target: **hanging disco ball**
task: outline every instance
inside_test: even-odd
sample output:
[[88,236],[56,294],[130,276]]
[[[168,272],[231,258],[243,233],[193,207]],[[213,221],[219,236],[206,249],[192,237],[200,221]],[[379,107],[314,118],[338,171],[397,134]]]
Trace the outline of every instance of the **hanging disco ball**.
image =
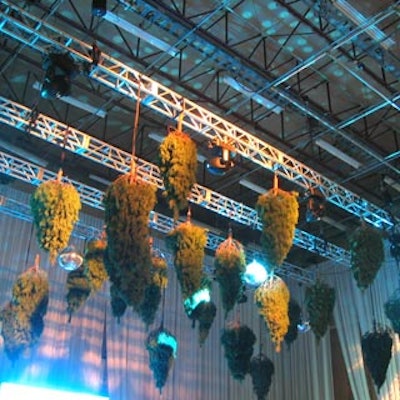
[[67,271],[73,271],[77,269],[81,266],[83,262],[83,258],[81,254],[76,250],[74,246],[69,246],[65,248],[65,249],[60,252],[57,258],[58,263],[61,268]]

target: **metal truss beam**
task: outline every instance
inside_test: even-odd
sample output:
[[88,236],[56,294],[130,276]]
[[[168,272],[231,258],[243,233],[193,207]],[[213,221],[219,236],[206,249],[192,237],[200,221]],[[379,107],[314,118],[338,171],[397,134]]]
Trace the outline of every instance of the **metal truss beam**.
[[[29,134],[65,149],[123,174],[129,172],[131,167],[131,154],[58,121],[41,113],[34,115],[32,109],[7,99],[0,96],[0,122],[21,130]],[[239,223],[261,231],[262,226],[255,209],[229,198],[198,184],[194,184],[189,200],[193,203]],[[340,263],[349,265],[349,254],[344,249],[327,242],[306,232],[296,229],[294,241],[295,245]],[[158,167],[148,161],[135,157],[137,176],[163,190],[164,186]],[[82,197],[85,198],[85,190]],[[94,196],[90,192],[89,197]]]
[[[36,186],[45,181],[50,180],[57,179],[57,174],[53,172],[3,152],[0,152],[0,172],[30,184]],[[74,186],[80,194],[81,202],[86,205],[94,208],[104,210],[102,199],[104,195],[102,191],[73,180],[67,179]],[[0,211],[6,214],[23,219],[28,221],[32,221],[31,212],[29,206],[20,202],[5,197],[0,195]],[[153,211],[150,214],[149,223],[150,227],[163,234],[167,233],[173,229],[175,225],[174,220],[160,213]],[[313,279],[310,273],[294,265],[285,262],[277,272],[280,275],[286,276],[297,280],[301,282],[310,283]],[[97,228],[87,226],[78,222],[75,228],[75,236],[82,238],[88,238],[99,232]],[[210,250],[215,251],[218,246],[226,239],[212,232],[208,228],[207,233],[207,242],[206,247]],[[261,253],[255,249],[246,249],[248,259],[252,257],[262,258]]]
[[[393,225],[389,213],[318,173],[307,166],[215,114],[209,111],[134,69],[107,55],[102,53],[102,64],[93,69],[90,77],[132,99],[137,100],[139,86],[140,93],[146,96],[143,103],[150,108],[169,118],[176,118],[178,114],[183,113],[183,125],[211,139],[217,138],[224,141],[229,141],[235,146],[237,153],[265,169],[272,171],[306,189],[317,186],[328,201],[378,227],[389,228]],[[43,53],[47,53],[50,47],[62,49],[71,53],[79,60],[91,64],[90,52],[92,46],[83,42],[38,19],[19,7],[14,6],[3,0],[8,6],[5,11],[0,12],[0,31],[7,35],[16,39]],[[23,16],[23,22],[12,17],[15,13]],[[292,101],[291,97],[287,94],[287,100]],[[182,111],[182,103],[186,109]],[[306,106],[304,111],[309,111]]]

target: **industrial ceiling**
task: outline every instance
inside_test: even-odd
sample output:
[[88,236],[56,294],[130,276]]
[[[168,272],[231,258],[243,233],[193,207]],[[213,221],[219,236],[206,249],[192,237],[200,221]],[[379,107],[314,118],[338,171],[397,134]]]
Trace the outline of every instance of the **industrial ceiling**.
[[[169,126],[176,126],[181,116],[183,128],[197,144],[199,157],[197,180],[191,199],[193,219],[210,228],[210,236],[225,237],[229,227],[245,245],[254,248],[258,244],[259,228],[254,209],[258,194],[271,188],[274,174],[279,177],[280,188],[300,192],[300,218],[293,248],[287,259],[289,267],[303,269],[330,259],[348,265],[347,236],[363,220],[383,230],[388,235],[395,230],[400,216],[400,1],[293,0],[157,1],[108,0],[106,5],[101,1],[12,1],[0,0],[0,76],[1,170],[4,185],[15,185],[29,191],[43,170],[55,173],[61,165],[68,178],[81,183],[89,213],[101,208],[101,193],[107,188],[103,180],[109,181],[128,170],[133,147],[138,158],[139,174],[162,188],[157,166],[157,149]],[[61,55],[71,62],[70,89],[61,96],[44,92],[49,63],[55,55]],[[207,167],[217,141],[234,146],[234,166],[216,174]],[[325,212],[321,219],[307,218],[307,200],[312,192],[324,199]],[[133,146],[135,109],[137,98],[141,98],[137,138]],[[172,216],[161,196],[156,211],[161,216]],[[39,166],[35,168],[20,162],[20,158]]]

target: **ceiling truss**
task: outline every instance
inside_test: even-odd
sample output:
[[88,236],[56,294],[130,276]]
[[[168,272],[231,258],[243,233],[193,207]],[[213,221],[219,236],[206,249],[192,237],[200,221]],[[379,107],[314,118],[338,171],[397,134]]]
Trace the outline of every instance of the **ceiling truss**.
[[[143,104],[173,120],[183,111],[183,125],[211,139],[230,140],[235,146],[238,153],[265,169],[273,171],[304,188],[318,187],[329,202],[379,227],[388,228],[394,224],[388,212],[363,199],[355,194],[259,139],[207,110],[188,100],[152,79],[114,59],[104,54],[102,64],[92,70],[91,77],[101,83],[132,99],[137,99],[139,87],[141,92],[146,95]],[[91,46],[72,37],[42,21],[32,16],[23,10],[10,4],[8,9],[0,13],[0,28],[2,32],[43,53],[48,52],[50,48],[57,48],[67,50],[82,62],[91,63],[90,55]],[[14,18],[12,10],[22,16],[23,22]],[[289,101],[293,102],[291,95],[279,93]]]

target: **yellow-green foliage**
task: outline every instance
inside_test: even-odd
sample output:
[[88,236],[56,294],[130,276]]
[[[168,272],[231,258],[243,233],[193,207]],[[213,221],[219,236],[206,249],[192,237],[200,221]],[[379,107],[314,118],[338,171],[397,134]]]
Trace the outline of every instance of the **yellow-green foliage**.
[[126,303],[136,309],[140,306],[143,299],[145,288],[150,282],[151,255],[149,241],[149,215],[156,203],[156,187],[127,173],[115,180],[106,191],[104,199],[106,232],[107,236],[107,246],[105,262],[106,268],[111,281],[116,287]]
[[270,190],[266,193],[258,197],[256,208],[259,217],[263,227],[261,239],[261,243],[267,260],[271,268],[279,267],[283,262],[290,250],[292,246],[295,233],[295,228],[298,221],[299,213],[299,207],[297,199],[299,193],[293,192],[288,192],[278,188]]
[[12,360],[16,360],[21,354],[36,344],[40,337],[44,328],[43,318],[47,311],[49,288],[47,276],[46,272],[35,268],[30,269],[18,276],[18,277],[12,288],[12,301],[7,304],[0,312],[0,320],[2,327],[1,333],[4,339],[4,345],[7,356]]
[[354,231],[350,238],[350,247],[351,267],[353,274],[358,286],[362,289],[367,288],[374,280],[384,260],[384,247],[381,233],[377,230],[365,224]]
[[69,272],[67,276],[66,286],[67,288],[66,301],[67,299],[67,311],[71,319],[72,314],[81,308],[86,301],[90,294],[91,290],[91,286],[82,266],[76,270]]
[[30,204],[39,245],[43,249],[49,252],[50,258],[50,262],[54,263],[58,253],[67,246],[73,229],[75,224],[78,220],[81,204],[79,194],[73,185],[55,180],[50,180],[43,183],[37,187],[30,200]]
[[203,263],[205,252],[205,248],[207,241],[207,236],[206,232],[203,228],[193,225],[189,222],[185,222],[178,225],[173,231],[169,232],[166,239],[168,247],[171,249],[174,255],[174,265],[180,285],[183,299],[185,300],[195,293],[201,286],[204,273],[203,270]]
[[107,272],[105,268],[104,261],[104,256],[107,244],[106,240],[102,239],[94,239],[89,241],[86,246],[85,251],[83,263],[84,267],[84,272],[89,282],[92,291],[97,291],[101,288],[103,284],[108,278]]
[[215,253],[215,267],[216,279],[219,285],[223,307],[225,311],[225,316],[234,307],[235,303],[239,300],[243,293],[243,274],[245,271],[246,265],[246,261],[244,249],[241,243],[229,237],[219,245]]
[[192,139],[186,133],[176,130],[171,130],[164,140],[161,144],[159,150],[159,165],[165,188],[164,196],[167,198],[169,208],[173,210],[176,221],[179,215],[179,211],[185,209],[188,204],[187,198],[190,194],[192,188],[196,181],[197,157],[197,151],[196,146]]
[[166,259],[162,257],[153,255],[152,258],[152,268],[151,273],[152,279],[152,283],[162,289],[167,287],[168,283],[168,267]]
[[29,315],[31,315],[39,310],[43,309],[45,302],[45,307],[47,307],[49,292],[49,286],[47,273],[41,269],[31,268],[19,275],[12,289],[12,303],[20,308],[20,310]]
[[273,278],[269,279],[256,290],[254,296],[256,304],[259,308],[259,312],[263,317],[268,327],[272,341],[276,346],[276,351],[279,352],[281,347],[281,343],[284,339],[289,327],[289,323],[290,323],[288,314],[290,293],[286,285],[283,280],[275,276]]

